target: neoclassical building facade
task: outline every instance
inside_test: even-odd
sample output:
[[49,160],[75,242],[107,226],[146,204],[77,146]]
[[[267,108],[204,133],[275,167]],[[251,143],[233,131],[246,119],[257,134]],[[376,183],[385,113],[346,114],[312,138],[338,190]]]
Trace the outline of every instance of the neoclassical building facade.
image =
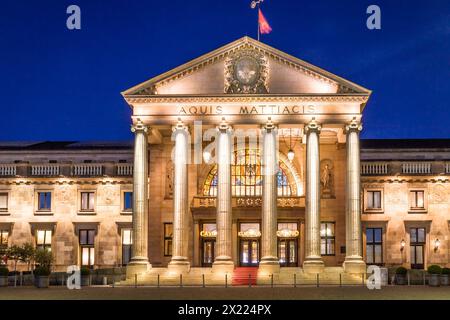
[[300,268],[306,273],[322,273],[329,267],[340,267],[346,273],[364,273],[367,264],[424,268],[430,264],[449,265],[450,177],[450,140],[360,140],[363,113],[371,95],[371,91],[253,39],[244,37],[121,93],[132,110],[132,128],[135,138],[134,143],[78,143],[74,142],[0,143],[0,242],[3,247],[27,242],[50,249],[55,254],[55,269],[62,270],[73,263],[98,268],[126,265],[128,275],[151,273],[157,267],[175,274],[188,274],[195,268],[204,268],[212,273],[231,273],[239,267],[257,267],[261,272],[275,274],[291,268]]

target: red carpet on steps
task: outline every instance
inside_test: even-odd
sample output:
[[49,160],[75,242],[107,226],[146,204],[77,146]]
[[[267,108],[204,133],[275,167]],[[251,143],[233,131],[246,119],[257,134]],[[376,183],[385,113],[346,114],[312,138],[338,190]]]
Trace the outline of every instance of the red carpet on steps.
[[234,271],[232,279],[232,285],[235,286],[248,286],[250,281],[252,286],[256,285],[257,276],[258,268],[256,267],[237,267]]

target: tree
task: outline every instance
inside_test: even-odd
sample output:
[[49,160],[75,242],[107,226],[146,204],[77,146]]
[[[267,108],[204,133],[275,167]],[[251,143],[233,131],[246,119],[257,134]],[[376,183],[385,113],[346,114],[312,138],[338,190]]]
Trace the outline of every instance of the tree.
[[38,249],[35,251],[34,258],[34,259],[36,263],[39,267],[45,267],[50,268],[53,262],[53,256],[51,252],[51,251],[44,249]]
[[17,245],[13,245],[6,250],[6,255],[8,260],[13,260],[14,262],[14,272],[16,272],[17,268],[17,264],[19,261],[21,257],[21,248],[18,246]]
[[28,271],[30,271],[30,266],[34,259],[35,255],[35,249],[31,243],[25,243],[20,249],[20,261],[26,263]]

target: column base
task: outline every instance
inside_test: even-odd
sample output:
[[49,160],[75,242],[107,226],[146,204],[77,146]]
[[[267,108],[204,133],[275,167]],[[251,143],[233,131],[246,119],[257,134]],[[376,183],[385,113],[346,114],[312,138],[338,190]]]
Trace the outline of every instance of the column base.
[[215,273],[230,273],[230,274],[234,272],[234,263],[230,257],[225,256],[221,257],[220,256],[215,259],[215,260],[212,266],[212,272]]
[[310,258],[306,258],[306,259],[303,264],[303,271],[306,273],[315,273],[315,274],[323,272],[325,267],[324,263],[321,258],[322,257],[312,257]]
[[259,264],[258,273],[259,274],[269,274],[267,275],[278,273],[280,272],[280,268],[279,259],[276,257],[271,256],[267,256],[262,258]]
[[176,273],[178,274],[189,273],[190,269],[190,264],[186,257],[173,257],[169,264],[168,265],[168,269],[169,273]]
[[359,274],[366,273],[366,265],[365,263],[360,256],[356,256],[352,257],[346,257],[344,262],[343,265],[344,271],[347,273],[354,273]]
[[143,274],[147,273],[151,270],[152,266],[146,258],[132,258],[132,259],[126,268],[126,277],[129,278],[133,277],[137,274]]

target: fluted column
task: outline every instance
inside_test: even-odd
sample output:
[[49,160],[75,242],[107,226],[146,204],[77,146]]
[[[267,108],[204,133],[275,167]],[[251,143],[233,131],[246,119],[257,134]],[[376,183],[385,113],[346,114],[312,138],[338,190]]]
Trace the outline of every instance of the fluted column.
[[314,119],[305,126],[306,142],[306,192],[305,215],[305,259],[303,266],[305,272],[315,273],[322,272],[324,265],[320,250],[320,167],[319,138],[321,127]]
[[151,267],[148,258],[148,182],[148,127],[139,120],[136,124],[132,126],[131,131],[135,133],[134,156],[133,187],[133,213],[132,218],[133,232],[132,257],[127,267],[127,275],[128,277],[147,272]]
[[270,120],[262,129],[262,167],[263,181],[262,216],[262,251],[262,257],[260,263],[260,269],[264,272],[270,273],[279,272],[280,265],[277,255],[277,237],[276,233],[277,229],[277,186],[276,175],[278,171],[278,156],[277,129]]
[[362,257],[362,239],[361,216],[361,201],[360,164],[360,157],[359,134],[362,129],[360,122],[354,119],[346,127],[347,166],[346,185],[346,257],[343,265],[346,272],[353,273],[361,273],[365,272],[365,264]]
[[218,179],[217,186],[217,202],[216,226],[217,230],[216,243],[216,255],[213,267],[213,272],[232,272],[234,268],[234,264],[232,258],[232,217],[231,194],[231,166],[232,144],[232,129],[223,121],[218,129],[216,144],[216,155],[218,168],[217,175]]
[[187,170],[189,147],[189,135],[188,128],[180,121],[173,129],[172,140],[175,140],[175,148],[173,156],[174,170],[173,214],[173,221],[172,258],[169,264],[169,270],[176,272],[188,272],[190,267],[188,259],[188,243],[187,239],[188,231],[188,175]]

